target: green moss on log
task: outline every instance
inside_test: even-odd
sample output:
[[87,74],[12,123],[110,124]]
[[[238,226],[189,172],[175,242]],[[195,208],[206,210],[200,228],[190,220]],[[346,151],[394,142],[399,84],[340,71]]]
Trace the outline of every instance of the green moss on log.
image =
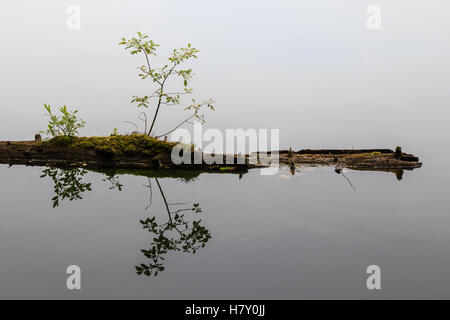
[[73,149],[90,149],[101,153],[115,155],[138,155],[140,154],[150,156],[162,153],[170,153],[176,143],[166,142],[144,135],[139,135],[113,135],[105,137],[80,137],[58,136],[46,141],[42,142],[43,145],[68,148]]

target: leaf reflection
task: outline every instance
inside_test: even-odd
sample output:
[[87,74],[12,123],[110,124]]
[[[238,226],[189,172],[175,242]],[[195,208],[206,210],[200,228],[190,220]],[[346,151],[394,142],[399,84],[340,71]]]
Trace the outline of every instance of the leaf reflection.
[[[152,187],[156,186],[162,200],[164,209],[164,218],[155,216],[140,220],[141,227],[152,234],[152,241],[149,247],[141,251],[148,261],[135,267],[137,275],[156,276],[165,269],[164,264],[165,257],[171,252],[181,252],[194,254],[201,248],[205,247],[211,237],[209,230],[204,226],[198,216],[203,213],[199,203],[173,202],[168,201],[159,180],[156,176],[147,176],[148,183],[142,185],[149,189],[148,205],[144,208],[147,210],[152,207],[154,200]],[[83,180],[88,170],[77,168],[63,169],[51,167],[42,170],[41,178],[49,177],[53,182],[54,195],[51,200],[54,208],[58,207],[63,200],[81,200],[84,192],[92,190],[91,183]],[[122,191],[123,185],[114,171],[107,171],[102,181],[109,182],[109,189]],[[195,180],[196,176],[189,175],[175,178],[178,180],[188,182]]]
[[83,177],[88,171],[84,169],[76,168],[66,169],[62,169],[51,167],[42,170],[41,178],[49,177],[53,180],[54,186],[54,191],[55,195],[52,199],[53,208],[59,206],[60,202],[65,199],[69,199],[71,201],[75,200],[82,199],[82,194],[86,191],[91,191],[91,183],[87,183],[83,181]]
[[[141,250],[145,257],[149,259],[149,263],[143,263],[138,266],[135,266],[137,274],[143,274],[147,276],[157,276],[159,272],[163,271],[165,268],[163,264],[166,255],[171,251],[176,251],[195,254],[199,248],[205,247],[211,236],[210,231],[201,225],[201,219],[196,220],[191,218],[202,212],[199,203],[195,203],[191,206],[187,207],[180,207],[181,203],[168,203],[158,178],[154,178],[164,203],[167,214],[167,220],[162,223],[157,221],[156,216],[140,221],[142,228],[147,230],[154,235],[153,240],[150,245],[150,248]],[[149,184],[150,188],[151,191],[151,184]]]

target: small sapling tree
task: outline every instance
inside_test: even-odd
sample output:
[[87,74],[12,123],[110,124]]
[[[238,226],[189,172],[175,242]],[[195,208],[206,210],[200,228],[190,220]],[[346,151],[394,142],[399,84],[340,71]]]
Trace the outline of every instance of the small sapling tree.
[[[212,98],[201,102],[191,99],[191,103],[184,108],[184,110],[190,111],[190,115],[180,123],[174,126],[171,130],[159,135],[153,134],[155,124],[162,105],[182,105],[182,96],[191,95],[194,89],[188,88],[188,84],[193,74],[191,68],[184,69],[180,66],[188,60],[197,57],[198,50],[189,44],[184,48],[174,49],[168,59],[169,63],[159,68],[155,68],[151,63],[151,57],[156,55],[158,45],[146,35],[138,32],[136,36],[129,39],[123,38],[119,44],[125,46],[125,48],[131,55],[140,54],[145,58],[145,65],[138,67],[140,79],[149,79],[153,82],[154,86],[150,94],[142,96],[133,96],[131,102],[137,104],[137,108],[148,108],[153,104],[155,109],[154,114],[149,128],[147,132],[147,116],[145,112],[140,114],[139,118],[144,121],[146,134],[158,138],[166,135],[194,119],[202,123],[205,122],[204,116],[201,112],[201,109],[207,109],[214,110]],[[172,77],[178,77],[181,81],[183,85],[182,90],[171,92],[167,91],[168,80]]]
[[50,105],[44,104],[44,107],[48,113],[49,118],[49,122],[47,127],[47,131],[41,131],[41,133],[45,133],[53,137],[58,136],[74,136],[78,134],[79,129],[85,126],[86,122],[81,119],[77,116],[78,111],[69,111],[65,105],[57,108],[61,115],[59,116],[53,113]]

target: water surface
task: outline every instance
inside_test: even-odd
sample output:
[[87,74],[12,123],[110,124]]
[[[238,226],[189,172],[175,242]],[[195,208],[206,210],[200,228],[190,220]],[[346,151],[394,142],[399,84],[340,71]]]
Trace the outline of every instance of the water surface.
[[[0,271],[0,298],[137,298],[161,299],[170,298],[288,298],[441,298],[450,296],[446,273],[450,265],[449,200],[426,183],[426,167],[405,173],[399,182],[393,173],[349,171],[345,172],[355,189],[331,168],[299,168],[294,176],[286,168],[273,176],[261,176],[257,169],[245,174],[200,174],[192,172],[165,178],[163,173],[119,172],[115,175],[78,169],[67,171],[61,169],[2,165],[0,169],[2,200],[0,232],[0,249],[2,260]],[[374,292],[366,289],[366,267],[372,264],[380,265],[382,272],[382,290]],[[68,291],[65,286],[67,265],[79,265],[82,271],[82,291]],[[136,274],[136,265],[155,265],[150,276]],[[155,242],[155,232],[161,232],[172,243]],[[171,220],[181,231],[163,230]],[[149,220],[159,225],[148,230]],[[150,250],[162,243],[156,254]],[[152,260],[157,255],[166,259]]]
[[[121,174],[118,178],[121,188],[104,173],[68,173],[74,189],[57,179],[57,190],[67,197],[55,198],[54,170],[42,178],[44,168],[0,165],[0,298],[238,298],[450,298],[450,211],[449,130],[450,36],[449,1],[379,1],[382,23],[381,30],[366,29],[367,8],[373,1],[349,0],[345,3],[329,0],[305,1],[185,1],[76,1],[81,9],[81,29],[67,30],[67,8],[73,1],[26,0],[3,2],[0,19],[3,46],[0,79],[0,140],[29,140],[47,125],[43,104],[75,108],[88,125],[79,133],[84,136],[109,135],[116,127],[122,134],[135,129],[124,121],[135,121],[139,111],[130,102],[132,96],[150,94],[152,87],[137,77],[136,67],[144,62],[138,57],[129,55],[117,44],[122,37],[129,37],[141,30],[161,45],[157,64],[163,65],[172,49],[191,43],[200,50],[199,59],[192,64],[194,96],[198,101],[211,97],[216,100],[216,111],[207,114],[205,129],[280,129],[280,149],[323,148],[394,148],[399,144],[404,151],[419,156],[424,167],[404,174],[400,181],[391,173],[350,171],[346,173],[355,189],[331,168],[303,169],[293,177],[287,172],[272,176],[260,176],[257,170],[241,176],[229,174],[202,174],[188,182],[172,177],[157,177],[168,203],[183,203],[172,207],[182,209],[201,208],[201,212],[185,211],[189,229],[201,218],[203,245],[195,253],[172,250],[165,254],[164,269],[155,276],[136,275],[135,266],[151,261],[140,251],[152,248],[154,234],[142,228],[141,220],[154,217],[159,224],[167,223],[168,213],[155,177]],[[182,107],[161,109],[156,132],[163,133],[186,118]],[[82,273],[82,291],[68,291],[65,286],[67,265],[80,265]],[[382,290],[366,289],[366,267],[373,264],[381,266]]]

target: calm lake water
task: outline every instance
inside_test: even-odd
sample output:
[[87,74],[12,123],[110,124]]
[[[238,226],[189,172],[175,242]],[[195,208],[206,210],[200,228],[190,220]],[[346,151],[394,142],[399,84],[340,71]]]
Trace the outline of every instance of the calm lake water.
[[[348,0],[344,3],[330,0],[310,1],[161,1],[77,0],[81,13],[81,29],[72,30],[67,27],[68,8],[75,3],[67,0],[25,1],[6,1],[0,11],[3,48],[0,63],[0,140],[29,140],[48,126],[43,103],[76,109],[87,123],[80,136],[109,135],[116,127],[121,134],[136,130],[124,121],[137,121],[140,110],[130,103],[133,95],[143,96],[155,91],[151,84],[138,78],[136,67],[145,63],[141,57],[128,55],[118,44],[121,38],[134,36],[137,31],[149,34],[160,46],[155,64],[162,67],[173,49],[191,44],[200,50],[199,59],[185,67],[194,69],[193,97],[198,101],[211,97],[217,101],[215,111],[206,113],[205,129],[280,129],[280,148],[394,148],[398,145],[421,158],[424,167],[404,174],[400,182],[393,173],[347,171],[346,175],[353,185],[331,168],[303,169],[293,177],[287,172],[262,177],[257,169],[246,174],[190,174],[189,179],[122,174],[115,177],[96,172],[63,172],[35,167],[0,165],[0,298],[92,298],[181,299],[252,298],[256,299],[349,298],[450,298],[450,172],[448,168],[450,137],[448,121],[450,114],[450,35],[449,2],[414,0],[380,1],[382,29],[367,29],[367,10],[373,1]],[[163,108],[158,116],[156,132],[162,134],[187,117],[183,106]],[[161,230],[173,242],[163,242],[156,264],[165,270],[150,276],[136,274],[136,265],[150,264],[156,235]],[[77,264],[81,269],[81,290],[66,290],[66,267]],[[381,290],[366,289],[366,268],[370,265],[381,266]],[[189,231],[164,230],[176,213],[168,214],[162,193],[173,212],[179,211]],[[144,229],[142,222],[155,217],[156,230]]]
[[[331,168],[301,168],[293,176],[284,168],[275,176],[261,176],[257,169],[240,176],[236,174],[199,174],[187,171],[184,178],[148,173],[149,177],[128,173],[109,174],[80,170],[63,171],[55,169],[0,165],[2,204],[0,227],[0,298],[134,298],[138,299],[225,298],[291,299],[318,298],[450,298],[450,282],[447,276],[450,265],[450,201],[448,197],[448,178],[441,175],[435,167],[427,165],[425,156],[423,168],[405,172],[400,182],[393,173],[348,171],[346,175],[355,189]],[[151,263],[151,248],[155,247],[154,232],[164,231],[164,236],[173,242],[163,245],[156,262],[165,269],[149,276],[137,274],[135,266]],[[366,285],[366,267],[373,264],[381,266],[381,290],[367,290]],[[66,267],[73,264],[81,267],[81,290],[66,290]],[[184,214],[176,232],[164,229],[170,220],[175,221],[175,213]],[[155,230],[144,229],[141,221],[154,218]],[[140,250],[149,250],[149,258]],[[169,218],[165,200],[171,213]]]

